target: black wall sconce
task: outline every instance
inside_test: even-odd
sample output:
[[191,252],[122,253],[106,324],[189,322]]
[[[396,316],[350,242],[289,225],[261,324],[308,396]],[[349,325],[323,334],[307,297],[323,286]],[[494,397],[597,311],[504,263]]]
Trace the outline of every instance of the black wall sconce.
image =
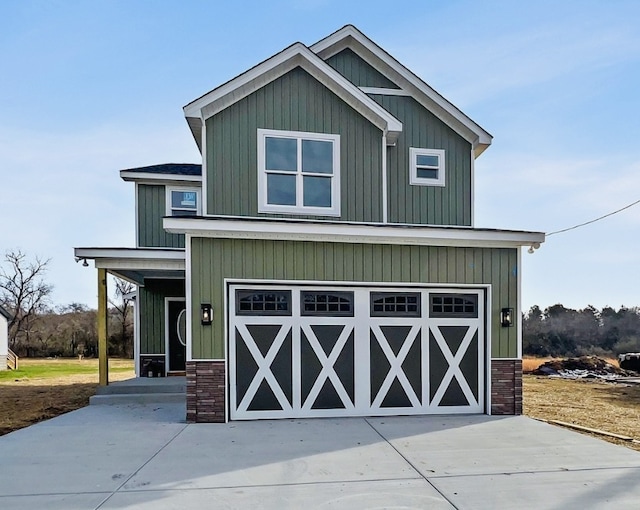
[[203,304],[205,303],[201,304],[201,324],[204,325],[211,325],[213,320],[213,310],[211,304]]
[[514,326],[514,308],[502,308],[500,315],[500,321],[502,327],[510,327]]

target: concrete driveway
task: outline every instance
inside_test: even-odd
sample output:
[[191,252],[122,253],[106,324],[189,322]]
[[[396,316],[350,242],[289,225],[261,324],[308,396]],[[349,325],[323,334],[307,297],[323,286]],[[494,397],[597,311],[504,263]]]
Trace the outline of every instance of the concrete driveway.
[[487,416],[318,419],[187,425],[183,422],[184,406],[176,403],[151,406],[91,406],[1,437],[0,442],[0,509],[185,509],[189,508],[308,509],[407,508],[427,509],[638,509],[640,504],[640,453],[523,417],[496,418]]

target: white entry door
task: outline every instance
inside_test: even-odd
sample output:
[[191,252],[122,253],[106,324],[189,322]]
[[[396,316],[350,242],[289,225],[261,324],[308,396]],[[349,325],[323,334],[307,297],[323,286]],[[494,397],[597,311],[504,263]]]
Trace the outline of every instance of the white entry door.
[[229,333],[230,419],[286,418],[332,416],[474,413],[484,413],[485,342],[484,327],[484,291],[480,289],[443,289],[229,285]]

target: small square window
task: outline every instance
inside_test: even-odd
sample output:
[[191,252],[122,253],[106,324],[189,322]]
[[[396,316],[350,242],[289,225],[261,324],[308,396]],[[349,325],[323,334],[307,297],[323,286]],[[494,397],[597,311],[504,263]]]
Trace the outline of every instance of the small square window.
[[176,188],[167,188],[167,208],[166,215],[171,216],[194,216],[200,214],[200,192],[198,189]]
[[440,149],[430,149],[410,148],[410,185],[433,186],[445,187],[445,151]]

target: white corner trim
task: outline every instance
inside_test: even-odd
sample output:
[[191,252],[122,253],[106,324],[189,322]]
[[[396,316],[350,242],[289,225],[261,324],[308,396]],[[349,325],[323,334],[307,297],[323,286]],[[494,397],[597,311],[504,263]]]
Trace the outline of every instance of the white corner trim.
[[381,196],[382,204],[382,223],[388,223],[388,180],[387,157],[387,146],[386,133],[383,133],[382,140],[382,152],[381,156],[382,176]]
[[522,305],[522,247],[520,247],[517,252],[516,295],[517,307],[514,307],[515,313],[517,313],[517,319],[516,323],[517,331],[517,358],[522,360],[523,342],[523,336]]
[[475,160],[474,151],[472,147],[470,157],[470,223],[471,227],[475,227]]
[[202,175],[202,184],[201,213],[205,215],[209,214],[208,207],[208,194],[207,185],[208,181],[207,172],[208,165],[207,162],[207,133],[206,122],[202,121],[201,136]]
[[358,224],[331,222],[264,220],[235,220],[222,217],[208,218],[172,218],[164,218],[164,229],[173,233],[184,233],[199,237],[243,239],[285,240],[346,243],[385,244],[446,246],[471,247],[514,247],[544,242],[545,233],[516,231],[447,227],[426,227],[399,225],[371,224]]
[[187,337],[186,354],[186,362],[189,362],[193,360],[192,352],[193,348],[193,343],[192,339],[193,331],[193,319],[194,313],[193,309],[192,288],[192,284],[191,280],[192,276],[191,265],[191,236],[187,234],[185,237],[185,301],[187,313],[186,332]]

